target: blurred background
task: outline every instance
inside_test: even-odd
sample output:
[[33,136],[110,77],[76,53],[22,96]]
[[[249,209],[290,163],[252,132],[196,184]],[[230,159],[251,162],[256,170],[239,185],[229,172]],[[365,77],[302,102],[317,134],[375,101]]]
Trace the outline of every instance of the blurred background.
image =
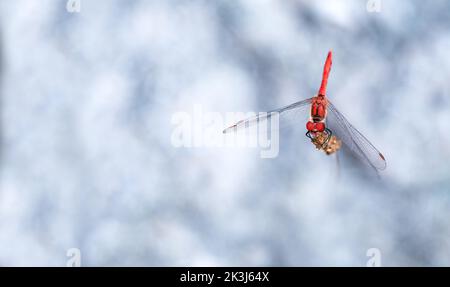
[[[382,266],[450,266],[450,101],[449,96],[450,2],[442,0],[425,5],[420,1],[368,0],[342,1],[249,0],[225,1],[144,0],[140,1],[76,1],[68,6],[68,0],[24,0],[0,2],[0,266],[66,266],[68,249],[79,248],[83,266],[366,266],[368,248],[378,249]],[[329,80],[328,95],[340,110],[386,157],[389,166],[378,178],[365,171],[357,160],[342,151],[339,169],[335,159],[315,150],[304,134],[306,115],[299,118],[299,127],[281,135],[279,157],[263,160],[256,148],[218,146],[176,147],[171,140],[175,127],[172,117],[178,112],[193,116],[196,105],[206,112],[226,113],[271,110],[314,95],[319,88],[323,64],[328,50],[333,50],[333,66]],[[200,130],[212,127],[208,123],[193,120],[191,126]],[[233,121],[225,120],[213,126],[219,132]]]

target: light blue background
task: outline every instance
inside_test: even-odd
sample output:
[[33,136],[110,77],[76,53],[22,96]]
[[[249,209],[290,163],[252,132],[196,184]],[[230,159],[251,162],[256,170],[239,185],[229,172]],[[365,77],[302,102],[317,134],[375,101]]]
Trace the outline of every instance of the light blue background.
[[[247,266],[366,266],[368,248],[379,248],[383,266],[450,265],[450,93],[450,3],[446,1],[405,1],[381,0],[381,13],[368,13],[365,1],[243,1],[81,1],[81,13],[67,13],[65,0],[15,1],[1,0],[1,60],[0,265],[65,266],[69,247],[80,248],[83,266],[149,265],[182,266]],[[361,171],[358,162],[342,153],[339,172],[334,159],[316,151],[304,136],[304,118],[299,118],[299,132],[282,135],[279,157],[261,160],[257,148],[176,148],[171,144],[172,118],[175,112],[191,113],[197,104],[205,111],[225,113],[232,111],[267,111],[311,96],[318,90],[324,59],[331,48],[334,55],[328,90],[329,96],[342,113],[385,154],[389,165],[380,180]]]

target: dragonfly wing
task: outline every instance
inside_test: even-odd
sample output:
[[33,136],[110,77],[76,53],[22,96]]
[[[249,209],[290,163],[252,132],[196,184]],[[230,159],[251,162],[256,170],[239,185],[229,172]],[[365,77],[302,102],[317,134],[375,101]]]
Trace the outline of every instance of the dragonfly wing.
[[364,162],[377,170],[384,170],[386,167],[386,161],[381,152],[380,152],[354,127],[348,121],[329,100],[328,103],[328,108],[329,112],[327,116],[327,126],[333,133],[338,138],[356,155]]
[[312,98],[308,98],[310,99],[303,100],[284,107],[256,115],[240,121],[224,130],[223,133],[227,133],[234,132],[257,125],[261,124],[265,124],[272,119],[275,115],[279,116],[279,121],[280,127],[288,126],[294,123],[299,123],[299,119],[300,113],[304,108],[308,107],[311,102]]

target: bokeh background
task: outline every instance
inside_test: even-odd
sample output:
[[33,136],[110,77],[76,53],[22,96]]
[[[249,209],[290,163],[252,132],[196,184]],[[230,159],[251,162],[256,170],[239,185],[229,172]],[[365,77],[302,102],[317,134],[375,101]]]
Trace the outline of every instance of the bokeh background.
[[[0,4],[0,117],[0,266],[66,266],[68,248],[80,248],[82,266],[366,266],[368,248],[378,248],[383,266],[450,266],[450,80],[450,2],[443,0],[425,4],[421,1],[380,0],[381,10],[367,9],[367,1],[325,1],[263,0],[221,1],[144,0],[140,1],[82,0],[80,13],[68,13],[66,0],[3,0]],[[266,111],[312,96],[317,91],[326,54],[331,48],[335,54],[327,93],[343,114],[385,154],[389,167],[377,178],[366,171],[349,155],[341,152],[339,169],[335,159],[316,151],[304,136],[305,117],[299,119],[299,128],[281,135],[279,157],[262,160],[258,149],[239,147],[174,147],[170,139],[174,129],[172,118],[177,111],[192,114],[196,105],[206,112]],[[203,129],[210,124],[194,120],[191,126]],[[219,134],[224,126],[216,125]]]

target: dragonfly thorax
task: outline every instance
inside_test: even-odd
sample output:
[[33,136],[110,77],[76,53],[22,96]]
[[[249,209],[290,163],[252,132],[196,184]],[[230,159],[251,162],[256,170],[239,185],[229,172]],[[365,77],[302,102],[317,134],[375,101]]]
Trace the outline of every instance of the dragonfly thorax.
[[319,95],[320,96],[313,97],[312,100],[311,104],[310,115],[314,122],[317,122],[322,121],[325,119],[327,112],[327,107],[328,103],[327,99],[323,96]]

